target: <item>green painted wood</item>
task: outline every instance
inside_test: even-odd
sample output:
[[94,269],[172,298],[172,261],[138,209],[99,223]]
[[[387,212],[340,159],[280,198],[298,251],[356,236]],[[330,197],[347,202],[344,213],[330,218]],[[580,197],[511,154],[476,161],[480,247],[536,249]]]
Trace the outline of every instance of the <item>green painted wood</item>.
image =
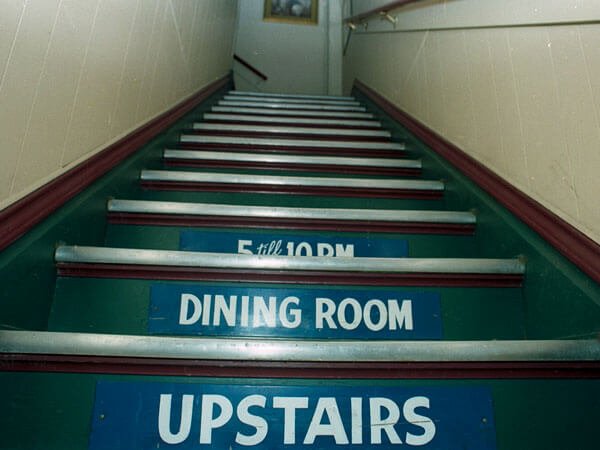
[[414,209],[418,210],[441,209],[446,210],[445,200],[427,200],[393,199],[373,198],[365,199],[349,197],[319,196],[279,194],[258,194],[211,192],[189,192],[175,191],[141,190],[135,199],[144,200],[171,201],[206,203],[262,205],[277,206],[326,208],[330,207],[347,208],[361,208],[366,207],[374,209]]
[[53,450],[87,450],[96,381],[166,382],[211,384],[334,386],[488,386],[492,388],[498,450],[597,449],[597,424],[600,420],[598,401],[600,397],[600,380],[370,380],[321,380],[233,379],[157,377],[73,374],[23,373],[0,373],[0,396],[11,409],[11,414],[0,414],[0,429],[3,433],[0,448],[12,449]]
[[226,228],[178,227],[162,226],[146,226],[110,224],[107,229],[105,246],[110,247],[135,248],[149,248],[167,250],[178,250],[180,233],[185,230],[212,232],[221,231],[235,233],[249,233],[266,234],[274,236],[281,235],[318,236],[334,238],[338,236],[348,238],[370,238],[395,240],[393,239],[407,240],[409,248],[409,257],[476,257],[473,236],[453,236],[409,234],[375,233],[314,232],[310,231],[294,230]]
[[[49,321],[49,331],[65,331],[147,335],[150,292],[153,280],[125,280],[70,278],[59,278]],[[399,291],[439,292],[441,296],[442,323],[444,339],[450,340],[524,339],[524,321],[521,292],[520,288],[445,288],[401,287]],[[168,282],[172,284],[200,286],[204,285],[219,286],[283,287],[287,285],[185,282],[178,283]],[[382,292],[394,292],[390,289],[352,286],[345,286],[354,290],[378,290]],[[317,287],[332,290],[343,286]],[[290,288],[299,287],[290,284]]]

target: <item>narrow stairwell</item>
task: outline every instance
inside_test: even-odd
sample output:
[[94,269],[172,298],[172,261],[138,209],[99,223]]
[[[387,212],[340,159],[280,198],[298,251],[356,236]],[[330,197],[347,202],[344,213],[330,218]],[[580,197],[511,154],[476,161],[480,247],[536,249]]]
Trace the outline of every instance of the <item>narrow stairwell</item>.
[[528,231],[491,235],[492,230],[509,230],[507,215],[450,170],[366,102],[347,97],[277,95],[229,91],[207,111],[191,113],[179,123],[179,141],[151,151],[123,196],[106,198],[104,246],[68,241],[55,248],[56,284],[45,331],[0,330],[0,350],[8,364],[1,391],[9,403],[15,429],[6,448],[20,448],[18,438],[36,448],[42,438],[22,436],[32,415],[53,414],[41,428],[48,434],[45,448],[133,449],[152,448],[393,448],[400,447],[488,449],[592,448],[600,398],[597,286],[586,284],[572,297],[573,319],[560,318],[571,300],[544,318],[538,310],[545,296],[551,305],[562,295],[551,279],[536,298],[541,273],[554,274],[553,262],[541,261],[541,250],[512,251]]

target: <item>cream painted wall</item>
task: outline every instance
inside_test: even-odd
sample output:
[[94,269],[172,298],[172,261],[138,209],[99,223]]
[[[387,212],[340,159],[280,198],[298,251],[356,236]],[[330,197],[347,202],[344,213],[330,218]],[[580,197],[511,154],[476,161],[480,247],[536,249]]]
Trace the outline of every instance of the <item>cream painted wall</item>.
[[310,25],[268,22],[263,21],[264,7],[264,0],[241,0],[235,48],[235,53],[269,77],[267,81],[262,80],[238,63],[234,64],[236,89],[243,90],[283,93],[322,94],[340,95],[342,82],[341,65],[342,44],[341,39],[341,0],[323,0],[319,2],[318,25]]
[[[501,2],[489,0],[450,0],[426,2],[403,13],[397,12],[399,20],[397,26],[373,20],[367,32],[353,33],[347,54],[344,59],[344,85],[347,93],[356,77],[408,112],[596,241],[600,243],[600,76],[600,0],[505,0]],[[360,1],[361,9],[369,9],[368,2]]]
[[0,20],[0,203],[1,209],[74,166],[227,73],[231,69],[232,43],[237,5],[237,0],[7,0],[2,2]]

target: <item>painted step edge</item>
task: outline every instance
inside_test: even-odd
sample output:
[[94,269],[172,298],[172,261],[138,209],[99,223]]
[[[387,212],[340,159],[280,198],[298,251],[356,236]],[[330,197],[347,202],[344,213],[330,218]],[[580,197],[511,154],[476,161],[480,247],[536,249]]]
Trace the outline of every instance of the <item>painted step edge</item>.
[[320,140],[316,139],[308,140],[302,140],[279,138],[262,138],[208,135],[198,135],[182,134],[179,141],[183,143],[205,144],[236,145],[248,145],[270,147],[279,146],[308,148],[306,147],[333,149],[389,150],[402,151],[406,149],[405,143],[387,142],[353,141],[351,140]]
[[350,232],[370,232],[453,235],[475,235],[476,217],[469,212],[421,211],[352,210],[267,207],[144,201],[111,199],[108,203],[108,222],[112,224],[135,225],[248,228]]
[[330,105],[306,104],[300,104],[294,103],[290,104],[286,103],[276,103],[252,101],[218,100],[218,106],[241,107],[249,107],[261,109],[277,110],[308,110],[317,111],[340,112],[366,112],[366,108],[363,106],[342,105],[344,106]]
[[276,135],[281,134],[316,135],[330,135],[340,137],[346,137],[350,139],[353,137],[368,137],[391,138],[391,132],[384,130],[367,130],[324,128],[296,127],[291,127],[271,125],[249,125],[227,124],[217,124],[201,122],[201,123],[193,123],[192,130],[209,132],[213,131],[234,132],[263,133],[267,133]]
[[308,104],[328,105],[353,106],[360,106],[360,102],[356,100],[326,99],[317,99],[303,98],[305,99],[293,98],[263,97],[239,95],[232,95],[228,94],[223,97],[223,100],[230,101],[248,101],[270,103],[274,103],[297,104],[301,105]]
[[321,99],[356,100],[353,96],[338,96],[318,95],[296,94],[283,94],[273,93],[259,92],[241,91],[233,90],[228,92],[228,95],[239,95],[246,96],[263,97],[286,98],[314,99]]
[[396,210],[305,208],[294,208],[263,206],[196,203],[112,199],[107,203],[108,212],[170,214],[232,216],[261,217],[275,219],[285,218],[306,219],[349,220],[401,222],[476,224],[476,216],[470,212],[411,210],[400,211]]
[[277,186],[292,186],[313,187],[361,189],[406,190],[431,191],[443,192],[445,187],[444,182],[436,180],[390,179],[311,177],[263,175],[228,173],[176,171],[143,169],[139,175],[142,182],[170,182],[193,183],[206,183],[244,185]]
[[525,265],[518,259],[448,258],[386,258],[364,257],[359,258],[339,257],[302,257],[195,252],[181,251],[136,249],[59,245],[55,252],[55,263],[119,264],[154,266],[221,268],[246,270],[309,271],[367,273],[425,273],[469,274],[482,275],[524,275]]
[[361,166],[367,166],[383,168],[400,168],[421,169],[422,165],[421,160],[417,160],[393,158],[342,157],[330,156],[283,155],[254,153],[234,152],[224,152],[193,150],[165,149],[163,152],[163,158],[168,159],[237,161],[249,162],[272,163],[304,164],[318,167],[320,165]]
[[339,118],[346,119],[350,118],[355,119],[373,119],[374,117],[373,113],[350,111],[323,111],[311,110],[293,109],[287,110],[283,109],[275,110],[264,108],[250,107],[246,106],[242,107],[216,105],[211,108],[212,112],[238,113],[247,114],[255,114],[263,116],[288,116],[311,117],[316,117]]
[[382,125],[379,121],[373,120],[334,119],[303,118],[293,117],[280,117],[270,116],[266,117],[258,115],[235,114],[219,113],[205,113],[202,118],[206,121],[239,122],[260,123],[270,123],[284,124],[287,126],[303,126],[322,127],[326,126],[339,127],[355,127],[359,129],[363,127],[368,129],[373,128],[381,129]]
[[9,354],[84,355],[147,358],[268,361],[311,362],[329,361],[336,362],[500,362],[600,361],[600,342],[596,340],[522,340],[462,341],[378,341],[286,340],[191,337],[165,337],[83,333],[0,330],[0,353]]

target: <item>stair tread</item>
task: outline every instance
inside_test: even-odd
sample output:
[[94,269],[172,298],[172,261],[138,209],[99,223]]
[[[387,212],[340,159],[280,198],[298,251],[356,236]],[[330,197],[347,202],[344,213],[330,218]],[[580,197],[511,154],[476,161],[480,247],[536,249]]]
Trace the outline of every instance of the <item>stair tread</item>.
[[297,98],[304,99],[302,98],[317,99],[330,99],[351,100],[355,100],[355,98],[351,96],[337,96],[321,95],[299,94],[287,94],[269,93],[263,92],[241,91],[233,90],[228,92],[229,95],[235,95],[250,96],[263,97],[286,98]]
[[111,199],[108,203],[108,212],[122,212],[174,214],[213,215],[226,215],[252,217],[349,220],[390,221],[451,223],[472,224],[476,223],[476,216],[470,212],[417,210],[392,210],[325,208],[293,208],[265,206],[236,205],[201,203],[152,201],[117,199]]
[[405,144],[401,143],[389,142],[354,141],[350,140],[302,140],[279,138],[236,137],[235,136],[203,135],[198,135],[182,134],[180,138],[180,142],[185,143],[210,144],[251,145],[256,145],[268,147],[276,146],[299,147],[314,147],[332,149],[345,149],[349,148],[371,150],[396,150],[401,151],[405,149]]
[[373,119],[374,117],[373,113],[354,111],[334,111],[336,110],[325,111],[301,109],[272,109],[247,106],[234,106],[216,105],[211,108],[211,111],[216,112],[241,113],[280,116],[292,116],[315,117],[335,117],[360,119]]
[[183,267],[203,267],[245,269],[308,271],[341,272],[416,273],[480,274],[524,274],[525,265],[517,259],[485,258],[391,258],[369,257],[354,258],[346,257],[329,257],[303,256],[299,257],[285,256],[193,252],[170,250],[159,250],[60,245],[55,251],[55,261],[59,263],[119,264],[132,265],[153,265]]
[[381,128],[381,122],[374,120],[333,119],[304,118],[292,117],[279,117],[275,116],[263,117],[258,115],[240,114],[212,113],[205,113],[203,116],[204,120],[215,120],[237,122],[253,122],[276,123],[286,124],[290,125],[294,124],[309,127],[313,125],[347,126]]
[[193,150],[165,149],[163,152],[163,157],[173,159],[200,159],[238,161],[248,161],[268,163],[297,163],[315,165],[336,165],[359,166],[389,167],[404,168],[413,168],[417,169],[421,168],[421,161],[417,160],[396,158],[377,158],[361,157],[300,155],[278,154],[270,154],[235,152],[223,152],[203,150]]
[[287,98],[269,97],[261,97],[242,95],[225,95],[222,100],[232,101],[249,101],[270,103],[268,102],[277,103],[300,104],[323,104],[338,105],[342,106],[345,105],[360,106],[360,102],[355,100],[331,99],[292,98],[288,97]]
[[372,137],[391,137],[391,132],[383,130],[366,130],[346,129],[324,128],[296,127],[290,127],[270,125],[269,126],[253,125],[219,124],[207,123],[196,123],[192,126],[194,130],[211,131],[233,131],[244,132],[284,134],[331,135],[335,135],[347,139],[353,136]]
[[195,172],[160,170],[151,170],[143,169],[141,173],[141,180],[149,182],[156,181],[165,181],[199,183],[251,184],[277,186],[315,186],[349,188],[388,189],[443,191],[444,185],[443,181],[431,180],[397,179],[344,178],[260,175],[214,172]]
[[354,106],[350,105],[346,106],[330,105],[302,104],[271,103],[267,102],[247,101],[223,100],[219,100],[218,105],[223,106],[248,107],[252,107],[260,109],[283,110],[307,110],[341,112],[366,112],[366,108],[363,106]]

